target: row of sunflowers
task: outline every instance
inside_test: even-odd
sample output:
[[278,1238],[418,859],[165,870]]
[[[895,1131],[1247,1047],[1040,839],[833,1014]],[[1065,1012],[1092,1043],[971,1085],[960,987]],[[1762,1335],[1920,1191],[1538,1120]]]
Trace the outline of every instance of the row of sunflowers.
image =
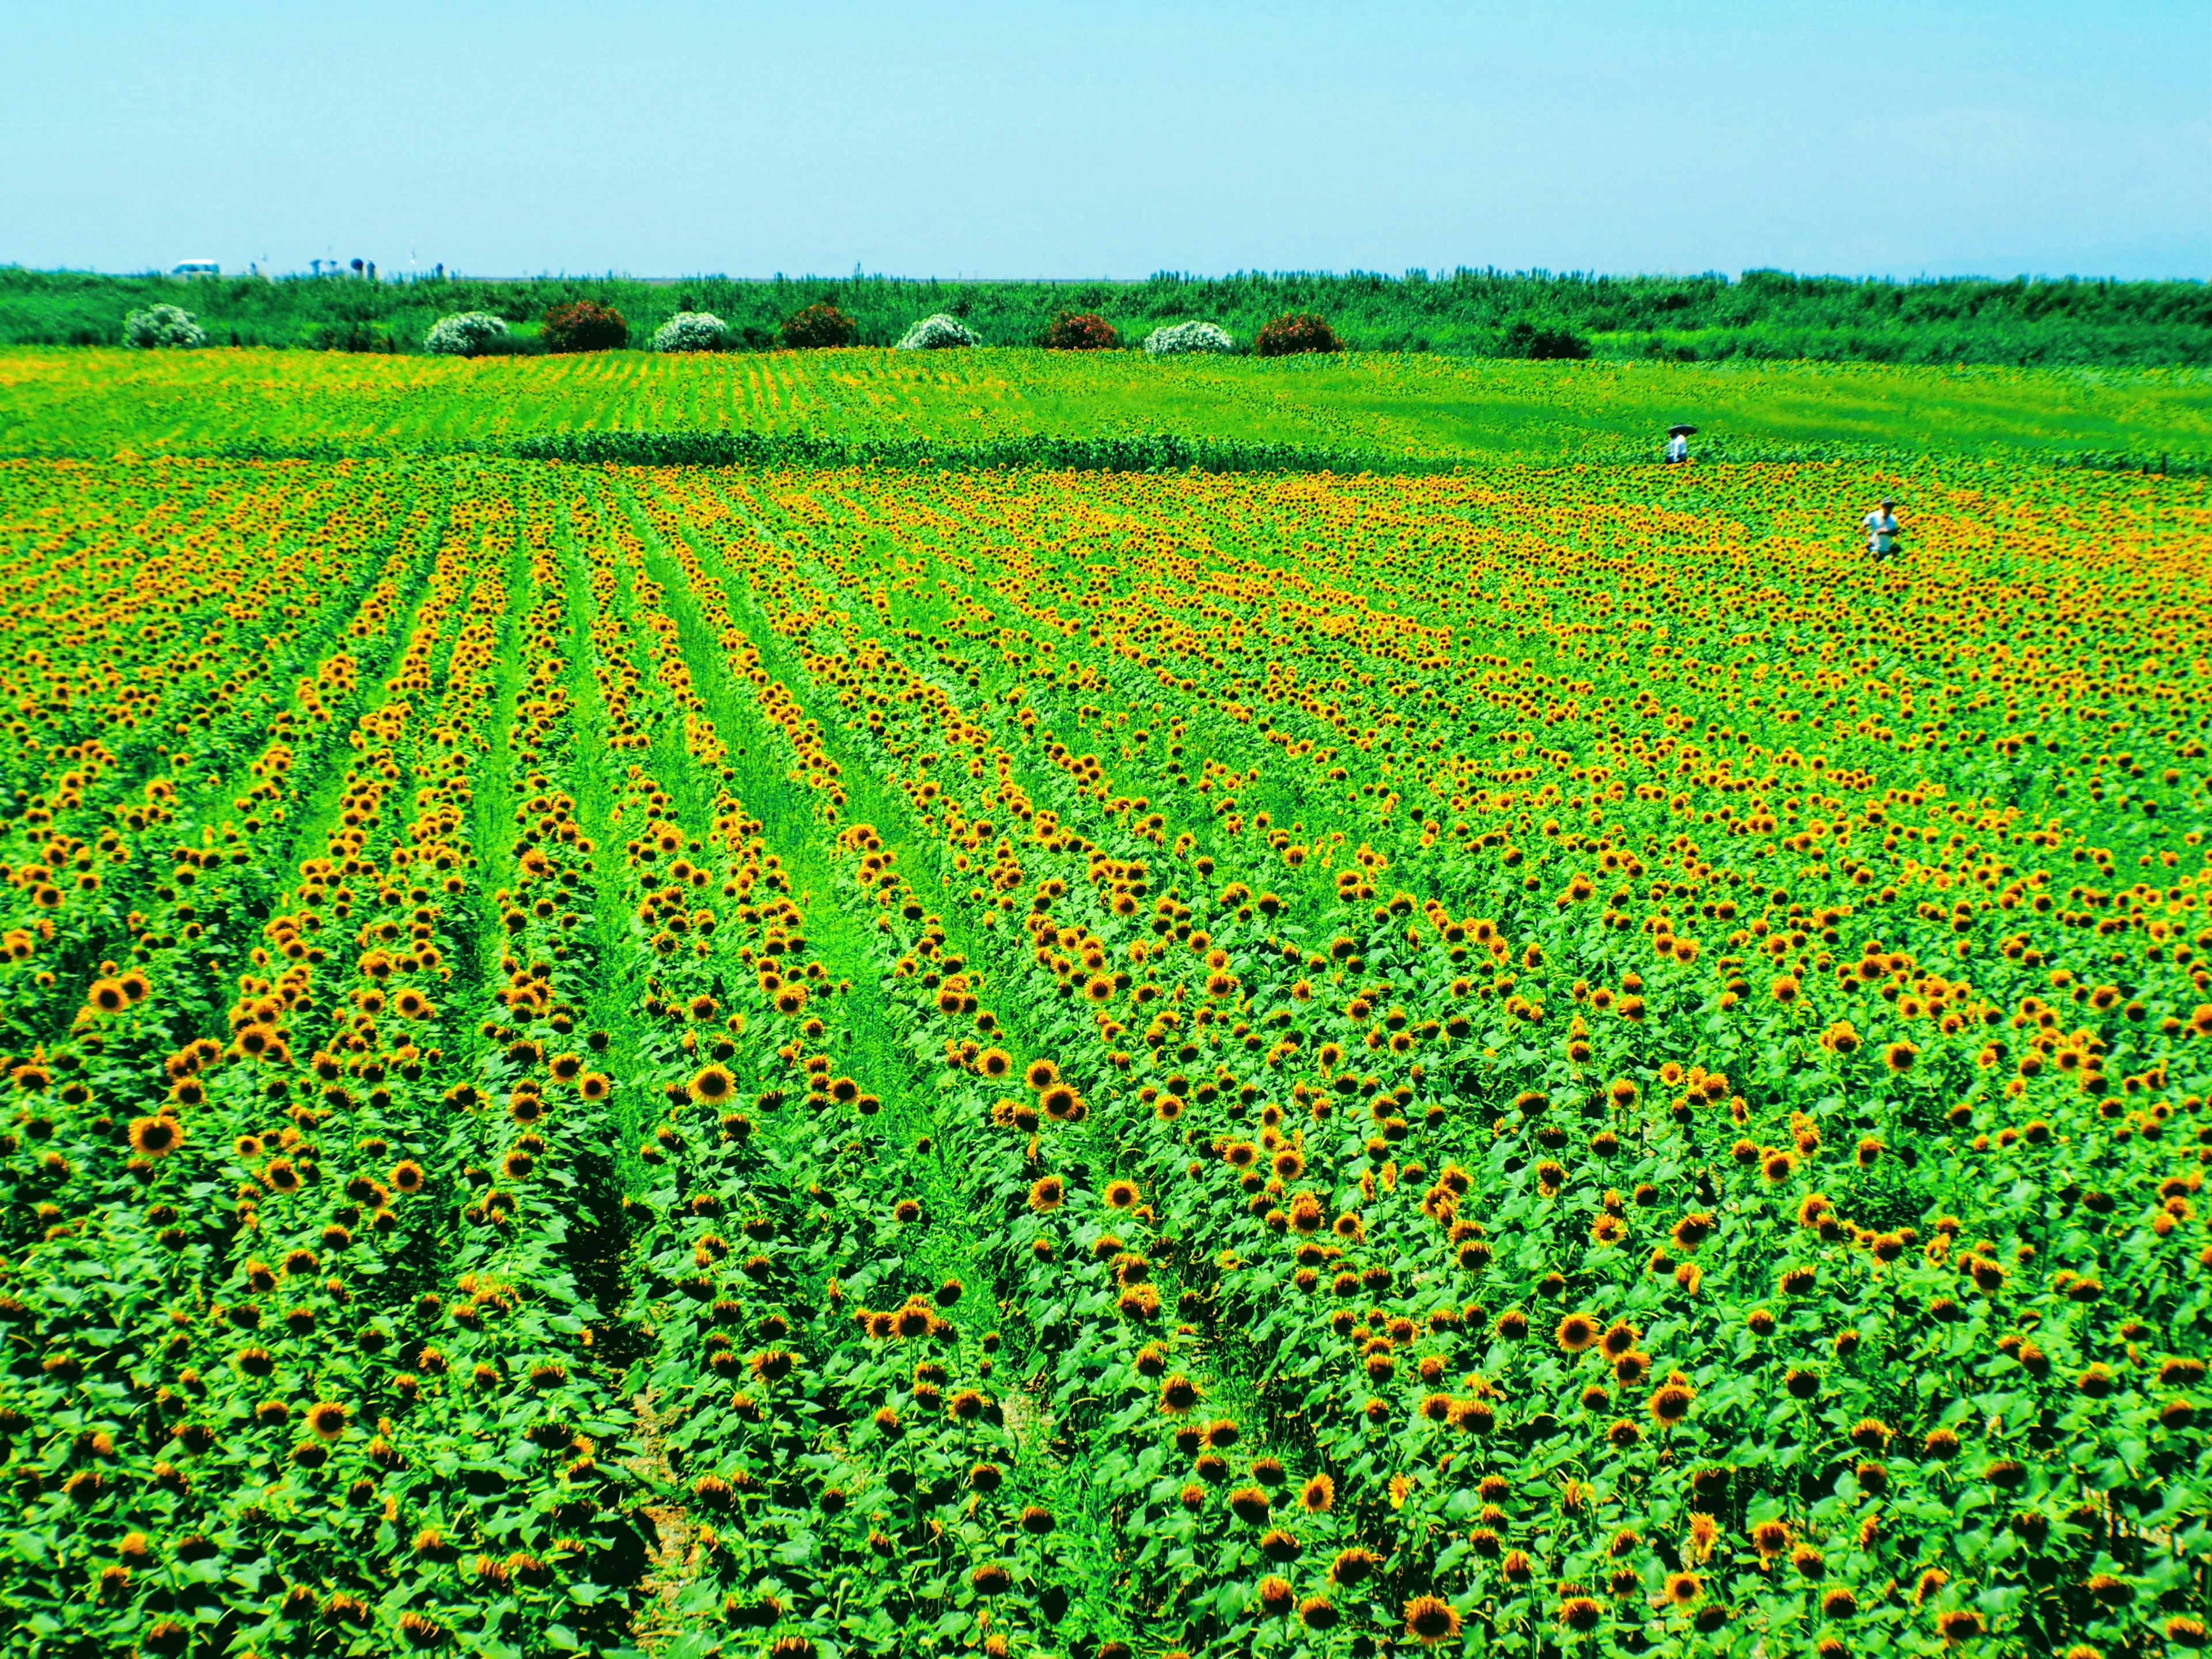
[[1902,566],[1847,561],[1816,533],[1874,479],[1826,467],[1384,479],[778,474],[352,462],[13,471],[5,555],[27,590],[6,749],[9,1070],[0,1470],[18,1500],[9,1638],[27,1650],[898,1651],[1349,1653],[1527,1640],[1624,1650],[2150,1650],[2203,1638],[2203,974],[2202,492],[2094,478],[1999,497],[1982,471],[1922,503],[1932,532]]

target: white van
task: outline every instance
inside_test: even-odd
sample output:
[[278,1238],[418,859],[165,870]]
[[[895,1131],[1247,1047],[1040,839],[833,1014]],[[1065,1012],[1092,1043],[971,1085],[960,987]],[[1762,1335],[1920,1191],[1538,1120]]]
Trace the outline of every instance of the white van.
[[197,259],[179,262],[173,266],[169,273],[173,277],[219,276],[220,270],[217,261]]

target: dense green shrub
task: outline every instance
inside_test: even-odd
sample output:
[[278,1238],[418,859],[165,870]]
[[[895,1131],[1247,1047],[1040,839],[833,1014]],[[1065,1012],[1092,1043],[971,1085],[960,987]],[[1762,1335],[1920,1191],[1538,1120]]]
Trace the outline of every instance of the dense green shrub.
[[1255,350],[1258,356],[1269,356],[1315,353],[1336,353],[1345,349],[1342,342],[1325,319],[1311,313],[1279,314],[1264,326],[1255,341]]
[[303,342],[311,349],[354,353],[389,354],[396,352],[398,347],[389,329],[381,325],[354,320],[339,320],[319,325]]
[[1498,356],[1509,358],[1535,360],[1582,360],[1593,356],[1589,343],[1565,327],[1539,325],[1525,319],[1516,319],[1501,334]]
[[1107,319],[1094,312],[1058,312],[1041,338],[1040,343],[1048,349],[1075,350],[1110,349],[1119,347],[1119,333]]
[[780,331],[783,346],[793,349],[830,349],[855,345],[859,337],[859,325],[825,299],[785,319]]
[[620,349],[628,343],[628,324],[619,311],[588,300],[554,307],[546,313],[541,332],[547,350],[557,353],[586,352]]
[[129,348],[140,349],[198,348],[207,343],[207,336],[191,313],[177,307],[163,303],[127,313],[125,325],[125,343]]

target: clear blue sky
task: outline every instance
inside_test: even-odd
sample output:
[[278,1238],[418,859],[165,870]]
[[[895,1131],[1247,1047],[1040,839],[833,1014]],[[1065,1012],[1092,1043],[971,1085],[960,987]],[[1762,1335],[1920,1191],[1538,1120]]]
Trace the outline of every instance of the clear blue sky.
[[392,3],[347,8],[235,0],[186,6],[71,0],[12,14],[0,127],[0,262],[135,270],[197,256],[295,270],[319,255],[490,275],[567,272],[1141,276],[1157,270],[1535,268],[1628,272],[1783,268],[1850,274],[2212,275],[2212,6],[2201,0],[1520,0],[1520,3],[971,5],[807,3]]

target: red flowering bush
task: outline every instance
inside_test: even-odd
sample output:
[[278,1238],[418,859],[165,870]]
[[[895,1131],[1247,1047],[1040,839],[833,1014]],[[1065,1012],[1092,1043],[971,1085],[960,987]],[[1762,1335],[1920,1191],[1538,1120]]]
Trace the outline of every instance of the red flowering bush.
[[1057,313],[1042,337],[1041,343],[1048,349],[1090,350],[1116,349],[1120,343],[1118,332],[1107,319],[1095,313],[1078,313],[1063,310]]
[[782,341],[787,349],[805,349],[844,347],[857,343],[860,331],[858,324],[826,300],[799,311],[786,319],[780,329]]
[[627,343],[628,323],[618,311],[586,300],[551,307],[546,313],[540,333],[548,351],[557,353],[585,352],[619,349]]
[[1324,319],[1313,313],[1285,313],[1273,319],[1262,328],[1255,343],[1255,351],[1261,357],[1311,353],[1337,353],[1345,349],[1344,344]]

